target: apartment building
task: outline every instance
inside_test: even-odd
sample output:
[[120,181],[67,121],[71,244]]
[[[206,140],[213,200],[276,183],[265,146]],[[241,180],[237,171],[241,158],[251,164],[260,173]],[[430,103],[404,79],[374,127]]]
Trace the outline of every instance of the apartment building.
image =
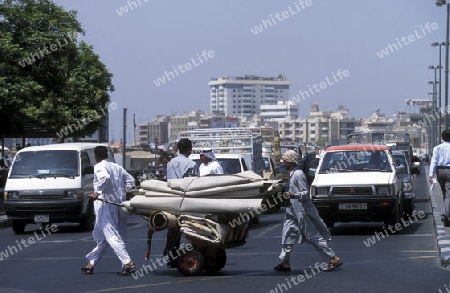
[[278,128],[280,135],[280,140],[290,141],[294,141],[302,143],[330,144],[338,144],[346,141],[347,135],[353,132],[356,126],[360,124],[359,120],[350,117],[349,112],[343,105],[340,104],[337,111],[319,111],[319,107],[317,103],[313,103],[311,109],[309,118],[301,119],[292,119],[278,122]]
[[208,84],[210,88],[210,109],[212,113],[220,113],[226,116],[243,117],[248,117],[261,114],[261,105],[275,105],[279,101],[287,101],[289,98],[289,91],[290,81],[282,75],[275,77],[262,77],[254,75],[246,75],[243,77],[231,77],[227,76],[220,78],[213,78]]

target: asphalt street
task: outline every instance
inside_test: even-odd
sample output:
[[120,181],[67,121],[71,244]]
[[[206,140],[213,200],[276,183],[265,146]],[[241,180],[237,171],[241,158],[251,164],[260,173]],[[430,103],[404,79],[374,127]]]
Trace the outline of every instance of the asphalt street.
[[[110,248],[92,275],[83,275],[80,268],[86,264],[85,256],[95,245],[89,232],[80,232],[76,224],[62,223],[57,225],[57,231],[49,234],[37,225],[28,225],[24,235],[15,235],[10,227],[0,227],[0,269],[0,292],[166,292],[300,292],[441,292],[450,286],[450,270],[443,268],[440,262],[428,190],[424,173],[417,178],[418,197],[416,205],[417,217],[405,220],[397,228],[389,230],[380,223],[338,223],[332,231],[333,237],[332,246],[345,264],[334,272],[319,272],[313,268],[321,259],[310,244],[300,244],[294,247],[291,272],[275,272],[272,267],[278,263],[280,247],[283,212],[262,216],[260,222],[251,227],[248,240],[245,245],[227,249],[227,264],[221,272],[191,277],[183,276],[176,270],[158,264],[157,259],[161,257],[167,231],[158,232],[154,236],[150,260],[145,261],[147,227],[144,219],[137,215],[129,216],[128,233],[128,249],[142,275],[117,276],[121,264]],[[143,266],[155,263],[156,269],[146,272]]]

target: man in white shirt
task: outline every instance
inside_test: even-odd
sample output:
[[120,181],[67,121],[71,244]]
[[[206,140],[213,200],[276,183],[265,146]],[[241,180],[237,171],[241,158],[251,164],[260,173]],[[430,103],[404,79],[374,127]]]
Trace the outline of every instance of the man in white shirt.
[[[117,205],[97,200],[94,203],[96,219],[92,234],[97,246],[85,256],[90,262],[81,270],[86,274],[92,274],[95,266],[100,260],[107,249],[108,245],[112,248],[122,264],[122,275],[127,275],[135,268],[135,264],[131,259],[126,249],[126,228],[127,222],[126,217],[120,217],[120,210],[122,208]],[[99,146],[94,149],[95,158],[97,163],[94,167],[94,192],[88,196],[93,199],[100,199],[119,204],[126,200],[126,192],[134,186],[135,180],[123,167],[115,163],[107,161],[108,155],[106,146]]]
[[441,137],[443,142],[433,148],[433,154],[431,160],[428,179],[430,184],[434,184],[434,177],[436,176],[437,181],[440,185],[443,196],[443,204],[441,214],[441,219],[445,227],[450,227],[450,130],[442,130]]
[[220,164],[217,162],[216,158],[211,149],[204,149],[200,155],[200,159],[202,163],[199,168],[200,172],[200,176],[205,176],[211,174],[222,174],[224,173],[222,168]]

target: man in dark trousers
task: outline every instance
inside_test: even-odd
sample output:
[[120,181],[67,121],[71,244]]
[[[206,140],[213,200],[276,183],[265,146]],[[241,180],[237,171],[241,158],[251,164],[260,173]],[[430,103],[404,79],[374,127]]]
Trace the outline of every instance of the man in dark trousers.
[[[177,142],[177,147],[179,154],[174,158],[167,164],[167,179],[168,183],[171,179],[176,179],[191,176],[189,175],[199,176],[199,168],[196,163],[188,158],[192,151],[192,141],[186,138],[184,138]],[[168,262],[168,267],[176,267],[176,260],[171,256],[177,255],[176,250],[179,248],[181,237],[180,229],[177,225],[177,227],[169,229],[167,233],[167,239],[166,246],[164,250],[164,255],[169,255],[171,259],[169,263]]]
[[442,191],[444,201],[441,213],[441,219],[445,227],[450,227],[450,223],[449,219],[450,215],[450,130],[444,130],[441,135],[443,142],[435,147],[433,149],[432,159],[431,160],[428,179],[430,184],[433,184],[435,174]]

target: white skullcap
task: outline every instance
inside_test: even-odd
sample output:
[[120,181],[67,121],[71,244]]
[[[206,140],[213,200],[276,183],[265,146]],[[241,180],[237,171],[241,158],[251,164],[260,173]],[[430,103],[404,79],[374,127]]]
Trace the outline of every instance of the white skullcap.
[[215,155],[213,154],[212,149],[203,149],[202,152],[202,154],[213,161],[217,160],[216,159]]

